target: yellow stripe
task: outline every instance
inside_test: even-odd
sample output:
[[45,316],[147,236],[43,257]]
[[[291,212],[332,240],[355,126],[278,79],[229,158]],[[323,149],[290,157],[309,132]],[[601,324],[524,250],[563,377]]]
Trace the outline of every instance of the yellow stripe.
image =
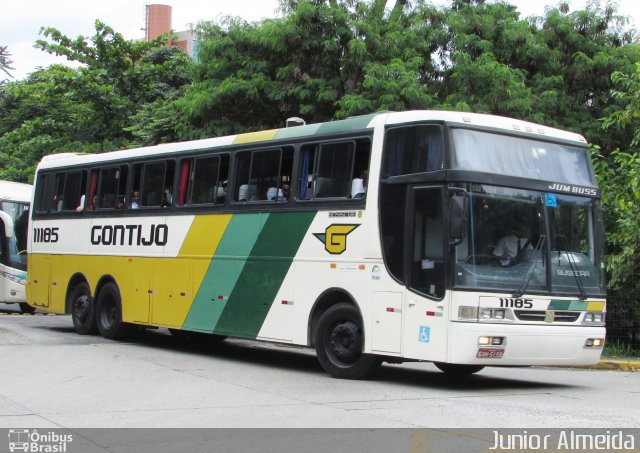
[[231,214],[222,214],[220,215],[199,215],[195,217],[178,254],[178,257],[204,256],[209,258],[213,256],[228,225],[232,216]]
[[605,306],[605,302],[595,301],[589,301],[587,307],[587,311],[592,311],[601,312],[604,310]]
[[274,130],[269,130],[250,133],[242,134],[239,135],[234,139],[233,144],[240,144],[257,142],[273,140],[275,136],[279,129],[272,129]]
[[[210,264],[213,256],[231,219],[231,214],[195,216],[177,257],[86,256],[78,255],[57,255],[29,254],[29,269],[39,269],[39,272],[28,272],[27,297],[30,302],[38,302],[36,306],[55,313],[64,313],[66,292],[71,276],[80,271],[86,278],[93,293],[99,281],[105,275],[110,275],[118,285],[122,300],[122,315],[123,321],[170,327],[180,327],[183,323]],[[48,307],[41,306],[48,301]]]

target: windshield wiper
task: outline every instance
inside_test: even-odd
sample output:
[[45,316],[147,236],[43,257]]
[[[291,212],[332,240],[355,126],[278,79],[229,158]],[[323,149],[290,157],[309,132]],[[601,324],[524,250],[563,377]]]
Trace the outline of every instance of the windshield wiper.
[[[522,297],[526,291],[536,267],[539,260],[534,259],[530,264],[523,280],[519,286],[514,292],[512,297],[517,298]],[[546,239],[546,235],[540,235],[537,243],[533,251],[532,256],[536,256],[538,251],[541,251],[543,246]]]
[[[571,270],[576,282],[580,295],[579,293],[580,300],[586,300],[587,296],[584,287],[581,276],[578,274],[577,265],[575,261],[575,258],[571,252],[569,251],[569,247],[567,239],[565,235],[557,235],[560,239],[561,244],[567,257],[567,260],[570,266]],[[559,251],[559,257],[561,252]]]

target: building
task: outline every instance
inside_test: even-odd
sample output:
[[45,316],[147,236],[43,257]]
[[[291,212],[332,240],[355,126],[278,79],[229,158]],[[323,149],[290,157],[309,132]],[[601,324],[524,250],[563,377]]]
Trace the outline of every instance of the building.
[[[172,31],[172,7],[169,5],[155,4],[145,5],[145,40],[150,41],[164,34]],[[168,45],[181,47],[190,57],[195,58],[197,41],[195,38],[194,32],[190,30],[175,32],[177,31],[173,31],[174,39],[170,36],[168,41]]]

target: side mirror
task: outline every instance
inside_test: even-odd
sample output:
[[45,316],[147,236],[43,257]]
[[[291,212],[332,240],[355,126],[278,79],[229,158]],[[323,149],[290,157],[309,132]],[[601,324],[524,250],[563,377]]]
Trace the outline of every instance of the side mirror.
[[457,191],[450,197],[449,212],[449,244],[453,246],[458,245],[465,239],[468,225],[468,206],[469,202],[466,193],[462,191]]

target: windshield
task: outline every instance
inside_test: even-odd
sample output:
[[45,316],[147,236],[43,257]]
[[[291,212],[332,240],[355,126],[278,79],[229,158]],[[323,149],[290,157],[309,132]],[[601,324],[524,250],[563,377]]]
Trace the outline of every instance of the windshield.
[[501,174],[546,181],[561,181],[566,184],[571,184],[585,186],[594,186],[594,180],[589,161],[587,148],[562,144],[496,134],[465,129],[452,129],[453,153],[452,168],[458,169]]
[[0,208],[11,217],[13,221],[13,225],[14,233],[13,237],[8,238],[7,244],[9,265],[16,267],[24,267],[27,263],[27,238],[29,211],[30,206],[29,203],[24,203],[3,201]]
[[468,184],[466,189],[470,199],[469,208],[469,224],[466,239],[455,248],[455,284],[457,288],[501,291],[519,296],[526,292],[533,293],[549,293],[580,296],[604,294],[601,264],[602,256],[594,222],[594,199],[552,194],[529,190],[508,188],[479,184]]

